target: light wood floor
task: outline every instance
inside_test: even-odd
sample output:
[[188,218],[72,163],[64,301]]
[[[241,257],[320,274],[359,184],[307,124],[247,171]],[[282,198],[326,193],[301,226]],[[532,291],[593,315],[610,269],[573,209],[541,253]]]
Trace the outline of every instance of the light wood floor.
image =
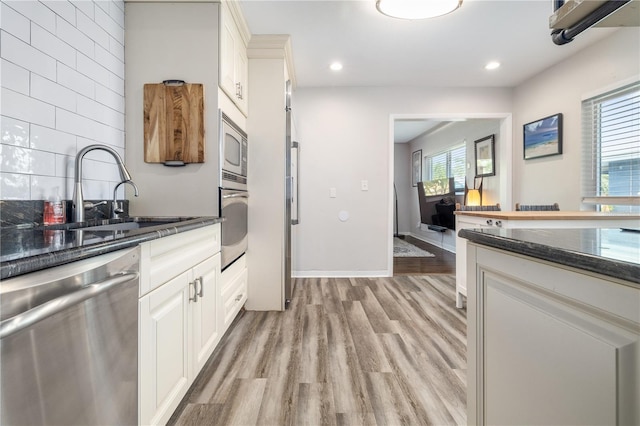
[[184,425],[443,425],[466,424],[466,311],[455,309],[454,296],[455,279],[451,274],[430,276],[365,279],[297,279],[290,309],[284,312],[241,312],[168,424]]
[[423,241],[410,236],[405,236],[405,241],[434,254],[436,257],[394,257],[393,262],[393,272],[394,276],[409,275],[439,274],[455,274],[455,254]]

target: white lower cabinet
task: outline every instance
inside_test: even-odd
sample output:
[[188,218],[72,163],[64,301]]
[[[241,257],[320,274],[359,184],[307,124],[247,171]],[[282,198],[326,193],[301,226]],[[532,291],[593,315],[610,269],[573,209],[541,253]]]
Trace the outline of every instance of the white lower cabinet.
[[139,305],[139,423],[145,425],[166,424],[202,368],[214,350],[226,328],[223,324],[220,241],[220,225],[218,224],[143,243],[141,247],[141,294]]
[[189,387],[213,351],[220,337],[217,317],[218,309],[217,289],[220,278],[220,254],[218,253],[189,270],[172,279],[149,294],[140,299],[139,309],[141,333],[140,350],[140,376],[141,424],[165,424],[186,393]]
[[246,262],[246,256],[242,256],[225,270],[222,274],[222,320],[224,329],[227,329],[247,299],[247,280],[248,276]]
[[468,324],[468,425],[517,424],[591,424],[595,425],[640,424],[640,406],[638,402],[640,382],[640,288],[628,282],[570,268],[468,243],[467,271],[469,279],[467,312]]

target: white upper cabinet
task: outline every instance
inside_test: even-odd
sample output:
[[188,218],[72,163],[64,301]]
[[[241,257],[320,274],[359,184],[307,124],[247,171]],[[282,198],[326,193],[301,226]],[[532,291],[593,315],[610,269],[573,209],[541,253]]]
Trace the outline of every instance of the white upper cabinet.
[[248,110],[248,71],[247,48],[248,31],[241,31],[246,27],[243,25],[238,25],[238,21],[243,23],[240,12],[233,9],[238,7],[232,2],[222,2],[221,10],[220,37],[220,63],[219,84],[221,88],[229,97],[244,115],[247,116]]

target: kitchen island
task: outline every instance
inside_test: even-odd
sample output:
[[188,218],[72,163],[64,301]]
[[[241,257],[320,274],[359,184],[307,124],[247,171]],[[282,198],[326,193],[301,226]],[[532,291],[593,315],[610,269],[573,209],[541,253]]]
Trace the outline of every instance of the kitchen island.
[[[482,228],[558,228],[601,228],[640,227],[640,215],[582,211],[455,211],[457,232],[463,229]],[[463,298],[467,292],[466,263],[466,239],[462,238],[457,233],[456,238],[456,307],[463,308]]]
[[468,424],[640,424],[640,319],[640,233],[618,229],[492,229],[462,229],[459,236],[468,240],[466,272],[468,279],[467,295],[468,341]]

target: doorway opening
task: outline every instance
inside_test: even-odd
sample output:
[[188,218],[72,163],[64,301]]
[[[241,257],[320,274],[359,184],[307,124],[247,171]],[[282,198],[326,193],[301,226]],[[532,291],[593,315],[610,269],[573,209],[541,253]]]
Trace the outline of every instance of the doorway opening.
[[[504,205],[510,205],[512,196],[512,115],[505,113],[464,113],[460,114],[390,114],[389,155],[390,161],[389,190],[389,275],[455,274],[455,247],[456,235],[453,229],[433,230],[421,221],[418,200],[418,181],[449,177],[442,173],[451,173],[451,154],[445,154],[456,147],[457,170],[455,174],[460,175],[460,153],[464,151],[463,172],[456,180],[456,201],[462,202],[464,197],[464,182],[473,187],[475,174],[474,141],[490,135],[495,135],[496,175],[484,181],[484,200],[488,203],[498,202]],[[406,241],[434,254],[434,257],[410,258],[399,258],[394,255],[394,241],[399,233]],[[396,216],[396,193],[398,207]]]

